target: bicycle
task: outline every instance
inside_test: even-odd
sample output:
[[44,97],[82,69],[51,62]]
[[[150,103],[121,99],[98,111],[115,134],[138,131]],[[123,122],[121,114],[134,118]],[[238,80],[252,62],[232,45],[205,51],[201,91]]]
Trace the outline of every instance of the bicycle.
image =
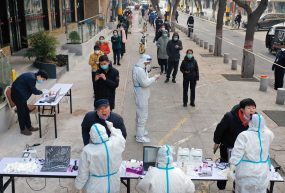
[[141,54],[145,53],[146,49],[146,45],[147,41],[146,37],[149,35],[144,33],[145,32],[140,32],[142,33],[141,41],[140,39],[139,46],[139,53]]

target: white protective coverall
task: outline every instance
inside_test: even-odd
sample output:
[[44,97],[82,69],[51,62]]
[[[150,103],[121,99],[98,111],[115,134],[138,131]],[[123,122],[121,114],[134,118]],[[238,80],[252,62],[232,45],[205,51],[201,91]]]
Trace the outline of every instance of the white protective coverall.
[[148,71],[148,70],[145,66],[144,62],[149,62],[152,58],[148,55],[143,54],[140,58],[138,62],[134,65],[132,73],[134,90],[135,99],[136,107],[136,137],[143,137],[146,131],[145,130],[145,124],[147,120],[148,116],[148,102],[150,95],[150,85],[155,82],[156,78],[154,77],[149,78]]
[[237,193],[266,193],[266,190],[269,184],[270,176],[270,164],[271,166],[269,155],[270,145],[275,135],[265,126],[265,122],[263,117],[259,114],[254,114],[251,121],[249,123],[249,129],[239,134],[234,145],[234,147],[231,154],[230,163],[236,166],[235,173],[235,180],[236,184],[235,191]]
[[183,171],[179,168],[173,167],[173,158],[172,153],[173,155],[172,149],[168,145],[164,145],[159,149],[157,157],[157,167],[153,167],[149,169],[145,176],[140,182],[135,189],[140,193],[195,193],[195,187],[189,176],[185,175]]
[[85,188],[87,193],[120,193],[120,174],[119,170],[122,162],[122,154],[125,148],[125,140],[122,134],[120,129],[114,128],[112,123],[108,122],[107,125],[111,132],[109,139],[105,127],[100,124],[94,124],[91,128],[90,133],[90,137],[91,143],[85,146],[83,149],[79,163],[79,168],[78,175],[75,180],[75,185],[77,189]]

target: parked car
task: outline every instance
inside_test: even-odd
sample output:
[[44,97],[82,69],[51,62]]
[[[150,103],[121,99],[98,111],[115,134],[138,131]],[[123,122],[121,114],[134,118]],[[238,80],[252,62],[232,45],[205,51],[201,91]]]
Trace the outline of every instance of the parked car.
[[[285,22],[285,13],[270,13],[262,15],[258,21],[256,28],[256,31],[263,29],[268,29],[274,25],[284,22]],[[247,22],[243,22],[242,25],[243,28],[247,28]]]
[[267,32],[265,40],[265,44],[268,49],[270,53],[277,53],[280,49],[281,47],[285,47],[285,22],[278,24],[271,27]]

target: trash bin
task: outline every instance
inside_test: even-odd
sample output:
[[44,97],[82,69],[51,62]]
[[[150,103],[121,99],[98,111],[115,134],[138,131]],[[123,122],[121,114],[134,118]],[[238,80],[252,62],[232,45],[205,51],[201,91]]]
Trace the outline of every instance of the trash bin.
[[267,90],[269,78],[267,75],[261,75],[260,78],[260,86],[259,90],[262,91],[266,92]]

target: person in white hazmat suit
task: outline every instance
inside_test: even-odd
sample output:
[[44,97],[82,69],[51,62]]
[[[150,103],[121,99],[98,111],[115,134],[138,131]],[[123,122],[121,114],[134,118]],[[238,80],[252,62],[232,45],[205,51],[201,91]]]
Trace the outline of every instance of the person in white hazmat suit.
[[151,167],[148,171],[143,179],[139,183],[135,189],[140,193],[195,193],[195,187],[189,176],[188,176],[179,168],[173,167],[173,153],[172,148],[167,145],[164,145],[159,149],[157,157],[157,167]]
[[150,85],[154,83],[159,77],[161,75],[154,75],[153,77],[149,78],[148,72],[149,72],[151,68],[150,65],[152,59],[149,55],[143,54],[140,58],[138,62],[134,65],[132,73],[133,82],[135,99],[136,107],[136,141],[142,143],[149,143],[150,139],[146,136],[149,132],[145,129],[145,125],[147,120],[148,114],[148,102],[150,95]]
[[[250,122],[249,123],[249,127],[247,131],[244,131],[238,135],[231,154],[230,163],[230,170],[229,177],[235,179],[236,186],[235,187],[235,193],[266,193],[269,184],[270,178],[270,166],[271,166],[269,154],[270,148],[270,144],[272,143],[274,136],[273,132],[266,127],[264,118],[259,114],[253,114]],[[235,173],[232,172],[235,171]]]
[[87,193],[120,193],[120,174],[119,170],[121,165],[122,159],[122,154],[125,148],[125,144],[126,142],[120,130],[113,127],[113,123],[106,121],[107,126],[111,132],[109,139],[105,127],[100,124],[95,124],[91,127],[90,134],[90,138],[91,142],[84,147],[80,157],[78,175],[75,180],[75,185],[78,190],[85,189]]

